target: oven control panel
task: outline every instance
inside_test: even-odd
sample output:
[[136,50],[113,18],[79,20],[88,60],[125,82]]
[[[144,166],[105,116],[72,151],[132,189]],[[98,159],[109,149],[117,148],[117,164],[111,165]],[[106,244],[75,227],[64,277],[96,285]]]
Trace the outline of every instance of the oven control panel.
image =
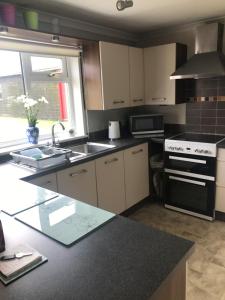
[[170,152],[180,153],[189,154],[195,155],[212,157],[216,157],[217,149],[216,144],[202,143],[194,142],[182,141],[166,139],[165,142],[165,151]]

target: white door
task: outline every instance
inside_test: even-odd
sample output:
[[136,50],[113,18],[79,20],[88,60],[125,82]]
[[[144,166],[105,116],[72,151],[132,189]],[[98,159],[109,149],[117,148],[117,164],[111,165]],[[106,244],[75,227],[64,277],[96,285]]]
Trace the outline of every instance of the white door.
[[132,206],[145,198],[149,195],[149,166],[148,149],[148,145],[147,143],[140,145],[128,149],[124,151],[125,173],[126,200],[126,209]]
[[132,106],[136,106],[143,105],[144,103],[144,72],[143,49],[141,48],[129,47],[129,54],[130,74],[130,105]]
[[102,87],[102,95],[104,103],[104,109],[111,109],[129,106],[129,65],[128,46],[110,43],[104,42],[99,42],[100,51],[100,55]]
[[125,210],[125,196],[124,173],[124,168],[123,151],[103,157],[96,160],[96,173],[97,179],[98,201],[98,207],[99,207],[108,211],[119,214]]
[[175,104],[176,95],[175,92],[176,80],[170,80],[170,75],[175,71],[176,67],[176,44],[170,44],[153,47],[145,48],[144,51],[145,80],[145,104],[155,105],[164,104],[166,105],[171,104]]
[[56,192],[58,191],[57,184],[57,180],[56,173],[52,173],[52,174],[45,175],[37,178],[34,178],[28,182],[33,184],[52,191]]
[[85,202],[94,206],[97,206],[97,197],[96,182],[95,167],[95,163],[93,160],[92,162],[84,163],[64,170],[57,172],[58,186],[58,192],[65,195],[75,199],[81,201]]

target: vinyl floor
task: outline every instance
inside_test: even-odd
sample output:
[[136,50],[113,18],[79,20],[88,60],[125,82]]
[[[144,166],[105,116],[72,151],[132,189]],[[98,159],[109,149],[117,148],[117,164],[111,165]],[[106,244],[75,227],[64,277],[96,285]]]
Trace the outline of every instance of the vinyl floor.
[[207,221],[187,215],[169,210],[158,204],[154,203],[150,203],[141,208],[131,215],[129,216],[130,218],[161,230],[195,241],[196,243],[194,252],[188,261],[187,280],[187,300],[225,300],[225,222],[216,221],[212,222]]

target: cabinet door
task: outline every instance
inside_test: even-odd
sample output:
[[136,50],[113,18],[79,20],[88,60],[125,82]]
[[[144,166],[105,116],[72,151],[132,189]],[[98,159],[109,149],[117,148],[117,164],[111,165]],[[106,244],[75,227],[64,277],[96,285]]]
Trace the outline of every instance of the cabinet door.
[[225,161],[223,161],[217,160],[217,170],[216,179],[217,185],[224,187],[225,187]]
[[95,165],[95,161],[82,164],[57,172],[58,186],[58,192],[65,195],[75,199],[85,202],[94,206],[97,206],[97,193],[96,186]]
[[139,145],[131,148],[124,151],[125,173],[125,177],[126,199],[126,209],[132,206],[145,198],[149,195],[149,170],[148,149],[148,145],[146,142],[145,144]]
[[47,189],[53,191],[57,192],[58,191],[57,186],[57,180],[56,173],[52,173],[52,174],[45,175],[31,180],[29,182],[33,184]]
[[175,104],[176,100],[176,90],[175,86],[176,82],[175,80],[170,80],[170,75],[175,71],[176,67],[176,44],[170,44],[153,47],[145,48],[144,51],[145,80],[145,104],[155,105],[164,104],[166,105],[171,104]]
[[124,174],[124,170],[123,151],[114,154],[103,157],[96,160],[97,189],[98,191],[98,206],[103,209],[118,214],[125,210],[125,195]]
[[130,102],[131,106],[136,106],[143,105],[144,103],[144,72],[143,53],[143,49],[141,48],[129,47],[129,54],[130,74]]
[[102,85],[102,95],[104,103],[104,109],[111,109],[129,106],[129,67],[128,46],[121,45],[104,42],[99,42],[100,52],[101,75]]
[[225,196],[224,198],[225,192],[225,187],[223,187],[217,186],[216,189],[216,199],[215,203],[216,211],[224,212],[225,214]]

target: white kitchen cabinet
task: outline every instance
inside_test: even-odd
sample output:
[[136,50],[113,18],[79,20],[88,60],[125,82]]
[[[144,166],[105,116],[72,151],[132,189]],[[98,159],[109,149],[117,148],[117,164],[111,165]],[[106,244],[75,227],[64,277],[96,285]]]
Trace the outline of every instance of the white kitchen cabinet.
[[96,183],[95,164],[95,160],[90,162],[85,163],[75,166],[71,167],[61,171],[57,172],[58,188],[58,192],[65,195],[78,200],[85,202],[94,206],[97,206],[97,194]]
[[217,211],[225,213],[225,149],[220,148],[219,150],[218,148],[217,160],[217,164],[216,183],[216,199],[215,203],[216,211]]
[[128,47],[129,46],[105,42],[91,42],[84,46],[84,63],[83,67],[84,73],[84,86],[86,106],[88,110],[103,110],[121,108],[130,106],[129,77],[129,54]]
[[49,190],[57,192],[58,191],[57,184],[57,180],[56,173],[52,173],[50,174],[41,176],[33,179],[28,182],[38,186],[45,188]]
[[124,165],[123,150],[110,155],[105,156],[96,160],[96,173],[97,179],[98,201],[98,207],[114,213],[118,214],[122,212],[126,209],[125,200],[125,194],[124,171]]
[[225,187],[219,186],[217,186],[216,189],[216,203],[215,207],[216,211],[223,212],[225,213]]
[[159,45],[161,46],[149,47],[144,49],[144,63],[145,85],[145,104],[152,105],[170,105],[186,101],[183,91],[184,91],[184,80],[170,80],[170,76],[186,59],[186,46],[180,44],[172,43],[173,44]]
[[225,187],[225,161],[223,161],[217,160],[217,170],[216,181],[219,186],[221,186]]
[[128,149],[124,151],[125,178],[126,203],[126,209],[134,205],[142,200],[148,196],[149,196],[149,169],[148,148],[148,144],[146,143]]
[[139,106],[144,104],[144,59],[143,54],[144,56],[144,50],[141,48],[129,47],[129,64],[130,84],[130,105],[133,106]]

